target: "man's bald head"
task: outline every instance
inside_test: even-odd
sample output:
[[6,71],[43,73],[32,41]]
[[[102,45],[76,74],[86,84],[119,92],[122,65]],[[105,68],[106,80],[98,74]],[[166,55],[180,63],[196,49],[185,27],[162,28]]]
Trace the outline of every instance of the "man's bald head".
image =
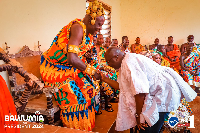
[[117,54],[121,51],[118,47],[110,46],[112,47],[109,47],[105,53],[105,58],[109,58],[107,59],[111,58]]
[[110,49],[109,47],[105,54],[105,58],[107,63],[108,63],[108,65],[116,69],[119,69],[121,67],[121,63],[124,55],[124,51],[123,53],[118,47],[111,46]]

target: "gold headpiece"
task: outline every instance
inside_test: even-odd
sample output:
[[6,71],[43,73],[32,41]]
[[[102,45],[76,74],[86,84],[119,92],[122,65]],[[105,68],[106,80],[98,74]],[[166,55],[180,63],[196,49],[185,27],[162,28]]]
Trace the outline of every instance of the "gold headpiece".
[[88,7],[86,11],[86,14],[90,15],[92,17],[91,24],[94,25],[96,20],[96,17],[103,16],[105,15],[104,8],[102,7],[102,3],[101,3],[96,0],[94,2],[90,2]]

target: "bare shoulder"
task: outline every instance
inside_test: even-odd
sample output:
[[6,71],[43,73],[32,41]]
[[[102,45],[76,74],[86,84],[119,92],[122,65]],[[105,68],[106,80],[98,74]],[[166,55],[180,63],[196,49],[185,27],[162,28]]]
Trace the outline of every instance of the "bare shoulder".
[[187,45],[189,43],[185,43],[180,46],[183,47]]
[[70,35],[69,43],[72,44],[77,45],[77,46],[82,42],[83,34],[83,29],[81,25],[77,23],[76,23],[74,24],[73,24],[71,28]]
[[71,30],[71,34],[82,34],[83,36],[83,29],[81,25],[77,23],[76,23],[72,25]]

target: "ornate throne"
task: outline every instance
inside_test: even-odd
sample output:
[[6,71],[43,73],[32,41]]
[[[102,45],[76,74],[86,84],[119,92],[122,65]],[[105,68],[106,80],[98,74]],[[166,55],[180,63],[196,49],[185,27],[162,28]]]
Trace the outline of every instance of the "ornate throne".
[[[0,50],[0,60],[2,60],[7,64],[0,65],[0,72],[3,71],[8,71],[11,89],[11,91],[17,110],[18,114],[24,113],[25,112],[30,113],[34,113],[39,110],[40,114],[45,115],[49,124],[53,124],[57,125],[61,121],[54,123],[54,114],[59,111],[59,108],[51,94],[57,91],[55,88],[44,88],[44,85],[41,78],[39,66],[40,66],[40,62],[41,54],[42,52],[38,51],[34,51],[30,50],[28,46],[23,46],[23,47],[18,53],[14,54],[9,54],[5,52],[1,47]],[[28,88],[28,84],[29,80],[33,81],[33,86]]]

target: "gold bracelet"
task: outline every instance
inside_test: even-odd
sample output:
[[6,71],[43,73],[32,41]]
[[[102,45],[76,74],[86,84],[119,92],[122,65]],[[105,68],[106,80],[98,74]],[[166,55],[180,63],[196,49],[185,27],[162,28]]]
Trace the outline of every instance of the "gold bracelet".
[[74,53],[78,54],[79,52],[79,47],[75,45],[68,45],[68,52]]
[[88,64],[85,70],[85,74],[86,73],[90,75],[94,75],[96,70],[96,68],[95,67]]

